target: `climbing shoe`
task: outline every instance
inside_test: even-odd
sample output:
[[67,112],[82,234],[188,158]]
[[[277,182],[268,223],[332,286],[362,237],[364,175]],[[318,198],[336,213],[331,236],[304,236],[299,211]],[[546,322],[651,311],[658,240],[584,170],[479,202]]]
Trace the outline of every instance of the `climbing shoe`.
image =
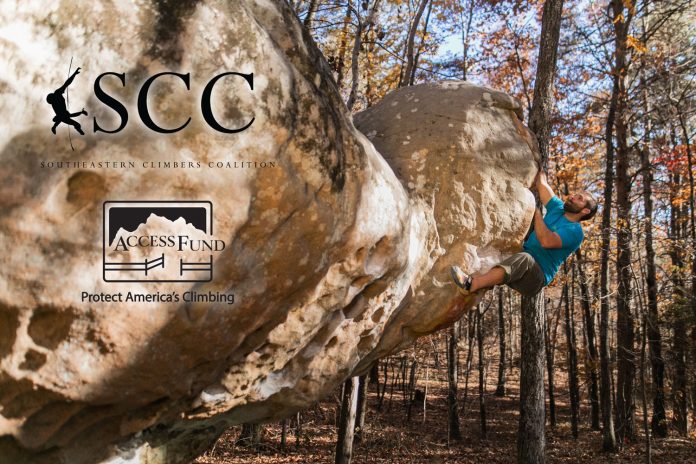
[[454,283],[460,288],[460,292],[465,295],[469,294],[471,291],[471,287],[473,279],[472,277],[463,272],[459,266],[454,265],[450,267],[450,271],[451,277]]

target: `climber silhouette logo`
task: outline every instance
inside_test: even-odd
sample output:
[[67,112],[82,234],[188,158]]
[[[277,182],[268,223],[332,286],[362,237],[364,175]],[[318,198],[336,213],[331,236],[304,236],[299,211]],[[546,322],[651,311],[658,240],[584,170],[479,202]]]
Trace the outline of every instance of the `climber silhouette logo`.
[[[46,96],[47,103],[50,104],[55,114],[52,120],[54,123],[51,128],[52,134],[57,134],[56,128],[62,123],[74,127],[79,134],[84,135],[84,132],[81,127],[80,123],[73,119],[75,117],[88,114],[83,107],[81,111],[71,114],[68,108],[69,102],[69,97],[68,88],[73,82],[75,78],[80,72],[81,68],[78,67],[59,88]],[[70,136],[68,131],[71,147],[74,150]],[[72,65],[72,58],[71,60],[69,70]],[[63,95],[65,92],[65,99]]]
[[213,236],[213,206],[211,201],[178,201],[106,201],[103,205],[103,280],[107,282],[210,282],[213,277],[214,256],[225,249],[225,242]]

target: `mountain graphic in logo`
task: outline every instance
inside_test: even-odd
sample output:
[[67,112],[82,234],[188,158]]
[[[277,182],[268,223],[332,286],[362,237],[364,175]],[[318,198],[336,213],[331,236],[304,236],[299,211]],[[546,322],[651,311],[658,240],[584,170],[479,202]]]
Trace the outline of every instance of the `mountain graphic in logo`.
[[108,201],[104,203],[103,277],[106,282],[206,282],[213,279],[213,256],[224,249],[226,243],[213,237],[212,203],[205,201],[166,202],[136,201],[124,202]]
[[135,207],[121,206],[111,206],[108,211],[109,217],[109,244],[113,242],[116,235],[116,229],[121,228],[128,232],[135,232],[138,227],[145,224],[150,216],[157,216],[167,219],[172,222],[176,222],[179,219],[183,219],[197,229],[205,233],[213,233],[208,228],[207,220],[208,214],[208,209],[200,206],[183,206],[161,207],[133,206]]

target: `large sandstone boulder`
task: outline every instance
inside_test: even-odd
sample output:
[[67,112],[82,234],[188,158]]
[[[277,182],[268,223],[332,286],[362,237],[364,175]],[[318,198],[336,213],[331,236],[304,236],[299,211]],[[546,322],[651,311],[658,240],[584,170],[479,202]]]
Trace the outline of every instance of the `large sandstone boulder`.
[[428,271],[428,277],[415,282],[407,297],[401,304],[398,317],[390,320],[376,349],[362,360],[358,370],[366,369],[370,362],[409,343],[412,338],[453,323],[461,314],[462,300],[452,299],[452,288],[449,282],[449,267],[456,262],[470,273],[486,271],[508,254],[519,250],[532,218],[534,197],[528,188],[537,172],[538,148],[534,136],[521,122],[522,108],[517,100],[501,92],[460,81],[449,81],[403,88],[389,94],[378,104],[356,115],[355,124],[373,143],[378,152],[386,159],[412,199],[424,202],[435,221],[439,256]]
[[[491,265],[500,254],[518,247],[532,214],[532,198],[525,189],[534,176],[536,155],[528,133],[515,114],[519,106],[503,94],[461,83],[421,86],[396,92],[356,120],[385,157],[352,125],[324,60],[285,2],[243,0],[178,2],[5,2],[0,13],[0,30],[10,31],[0,43],[0,204],[0,342],[0,462],[73,463],[122,462],[173,463],[190,461],[232,424],[278,419],[308,406],[378,358],[454,321],[476,301],[459,297],[447,280],[447,266],[459,262],[473,272]],[[214,253],[214,274],[211,282],[108,282],[103,275],[104,201],[210,201],[216,240],[225,241],[225,249]],[[50,131],[53,114],[44,97],[64,82],[71,61],[83,69],[68,92],[71,112],[82,107],[112,128],[119,123],[113,111],[95,99],[92,84],[99,73],[125,72],[127,85],[105,80],[104,87],[123,102],[132,118],[121,134],[92,133],[92,120],[81,116],[85,137],[59,126],[56,137]],[[191,91],[170,79],[152,87],[149,105],[159,125],[173,127],[192,116],[187,129],[167,135],[150,132],[136,117],[137,92],[146,77],[164,71],[191,72]],[[238,79],[220,81],[213,95],[213,110],[222,125],[239,128],[253,113],[255,122],[237,135],[216,133],[201,119],[199,99],[209,78],[226,71],[254,73],[253,92]],[[192,290],[200,294],[234,295],[234,302],[85,302],[83,293],[181,294]],[[155,260],[160,251],[130,249],[120,261]],[[184,234],[193,224],[171,220],[170,234]],[[149,222],[137,228],[145,235],[168,225]],[[268,168],[234,168],[241,161],[264,163]]]

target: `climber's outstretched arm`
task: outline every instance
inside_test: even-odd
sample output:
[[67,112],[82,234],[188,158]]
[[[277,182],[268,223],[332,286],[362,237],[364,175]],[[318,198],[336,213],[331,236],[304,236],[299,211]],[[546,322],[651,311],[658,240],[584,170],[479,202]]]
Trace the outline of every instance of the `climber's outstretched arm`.
[[554,195],[553,191],[549,185],[547,180],[546,175],[541,169],[537,174],[535,181],[535,185],[542,203],[545,206],[548,202]]
[[558,233],[551,231],[545,223],[542,215],[539,209],[535,208],[534,219],[534,228],[538,241],[543,248],[550,249],[562,248],[562,240]]
[[56,90],[56,93],[58,93],[62,94],[65,90],[73,81],[76,75],[79,74],[81,68],[78,67],[75,71],[65,82],[61,87]]

